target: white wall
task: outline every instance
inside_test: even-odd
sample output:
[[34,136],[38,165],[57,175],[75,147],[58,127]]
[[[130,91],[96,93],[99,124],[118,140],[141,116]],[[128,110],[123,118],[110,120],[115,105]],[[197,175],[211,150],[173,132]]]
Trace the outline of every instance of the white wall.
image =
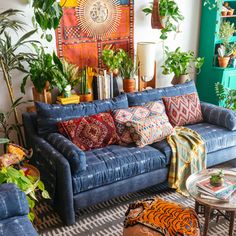
[[[180,7],[183,15],[185,16],[185,20],[181,23],[180,28],[181,33],[177,34],[172,34],[165,43],[170,49],[174,49],[179,46],[184,50],[192,50],[197,51],[198,41],[199,24],[200,12],[200,0],[176,0]],[[158,86],[165,86],[170,84],[171,76],[163,76],[161,73],[161,69],[160,67],[163,62],[163,45],[159,38],[160,32],[156,30],[151,29],[150,16],[146,16],[142,13],[142,9],[149,4],[150,0],[135,0],[135,49],[137,42],[143,41],[153,41],[157,43],[157,52],[156,54],[158,66]],[[28,3],[27,5],[27,0],[11,0],[7,1],[1,1],[0,6],[0,11],[5,10],[11,8],[23,10],[25,15],[25,21],[28,25],[28,30],[32,29],[31,21],[32,15],[32,10]],[[9,96],[4,82],[2,79],[2,75],[0,73],[0,110],[8,110],[10,104],[9,100]],[[19,89],[20,88],[21,80],[23,76],[18,72],[13,73],[13,82],[15,90],[16,97],[22,96]],[[28,83],[25,99],[32,99],[31,90],[31,83]],[[44,41],[42,45],[48,46],[48,50],[51,51],[55,50],[55,40],[50,44]],[[34,37],[40,40],[40,36],[39,34]],[[13,40],[18,38],[14,35]]]

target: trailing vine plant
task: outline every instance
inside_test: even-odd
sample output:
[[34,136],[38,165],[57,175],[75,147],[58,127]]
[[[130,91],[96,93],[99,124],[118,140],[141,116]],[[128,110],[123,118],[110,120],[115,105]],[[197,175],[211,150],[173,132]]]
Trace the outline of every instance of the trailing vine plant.
[[[159,12],[161,19],[162,17],[164,27],[165,28],[161,29],[161,34],[160,39],[164,40],[167,39],[169,31],[170,32],[177,32],[178,30],[178,23],[184,19],[184,17],[181,13],[179,8],[176,2],[172,0],[159,0]],[[150,6],[143,9],[143,12],[147,15],[151,14],[153,10],[153,2],[149,4],[151,5]]]

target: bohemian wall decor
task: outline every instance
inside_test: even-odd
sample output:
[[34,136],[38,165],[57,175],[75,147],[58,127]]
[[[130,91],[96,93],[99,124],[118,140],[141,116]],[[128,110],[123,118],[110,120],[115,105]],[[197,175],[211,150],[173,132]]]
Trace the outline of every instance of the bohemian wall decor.
[[87,66],[94,67],[102,67],[101,55],[103,50],[107,45],[111,45],[116,49],[122,48],[133,56],[133,25],[134,21],[133,10],[133,0],[61,0],[61,4],[63,7],[63,15],[58,29],[56,33],[57,39],[57,47],[59,56],[67,59],[68,61],[81,67]]

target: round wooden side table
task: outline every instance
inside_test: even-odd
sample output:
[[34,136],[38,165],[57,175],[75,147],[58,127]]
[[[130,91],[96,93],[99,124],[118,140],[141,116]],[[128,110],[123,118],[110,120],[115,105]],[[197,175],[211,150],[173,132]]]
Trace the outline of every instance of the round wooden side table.
[[[215,216],[218,220],[219,216],[224,216],[230,223],[229,232],[229,236],[233,236],[234,230],[234,225],[236,209],[236,193],[233,193],[229,200],[229,202],[219,201],[221,200],[216,200],[201,198],[198,190],[197,183],[202,180],[208,177],[213,173],[219,171],[219,169],[209,169],[193,174],[187,179],[186,183],[186,187],[189,193],[195,200],[195,210],[197,214],[203,214],[205,218],[204,231],[203,236],[207,236],[208,232],[209,225],[211,218],[211,216]],[[232,180],[236,182],[236,172],[231,170],[228,170],[224,169],[223,172],[224,172],[225,178]],[[215,214],[213,213],[216,212]]]

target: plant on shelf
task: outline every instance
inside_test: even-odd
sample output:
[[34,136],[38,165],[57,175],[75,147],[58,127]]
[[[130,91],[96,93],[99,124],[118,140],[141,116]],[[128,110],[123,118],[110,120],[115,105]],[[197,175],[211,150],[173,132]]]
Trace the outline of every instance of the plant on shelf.
[[119,68],[120,74],[123,79],[123,86],[124,92],[134,92],[135,90],[135,81],[134,77],[137,71],[137,67],[134,62],[134,60],[127,54],[129,53],[124,52],[124,56]]
[[180,11],[180,10],[176,2],[172,0],[159,0],[158,8],[159,8],[157,12],[153,12],[153,3],[151,3],[149,7],[143,9],[143,11],[146,15],[153,14],[159,14],[159,19],[160,17],[162,27],[160,39],[164,40],[167,39],[169,31],[170,32],[177,32],[178,30],[178,26],[179,22],[183,20],[184,18]]
[[52,41],[52,36],[49,32],[48,34],[46,30],[57,29],[60,22],[60,20],[63,14],[62,9],[62,8],[57,0],[44,1],[40,0],[33,0],[33,2],[32,6],[34,10],[34,15],[33,22],[37,28],[37,23],[43,31],[44,32],[42,36],[43,38],[44,36],[48,42]]
[[189,76],[190,70],[194,67],[199,70],[202,66],[204,62],[204,58],[200,58],[200,57],[196,58],[193,51],[183,52],[182,53],[179,47],[174,51],[170,52],[168,48],[166,46],[165,54],[166,52],[167,58],[162,66],[163,70],[163,74],[167,75],[168,74],[174,73],[174,77],[172,81],[172,85],[184,83],[189,80],[190,80]]
[[30,211],[28,216],[31,221],[33,222],[35,217],[34,210],[36,200],[37,202],[36,192],[40,191],[43,198],[48,199],[50,198],[48,193],[45,189],[43,182],[39,180],[32,176],[26,174],[23,170],[19,170],[11,166],[7,167],[3,167],[0,171],[0,184],[7,183],[13,183],[17,185],[26,195],[27,200],[30,208]]
[[224,174],[222,170],[218,171],[218,172],[211,175],[210,178],[210,184],[215,187],[219,187],[223,185],[224,183]]
[[24,94],[25,93],[25,89],[26,81],[30,78],[34,86],[38,93],[42,93],[45,88],[45,87],[50,86],[50,89],[57,88],[60,94],[61,93],[62,93],[64,89],[68,84],[66,79],[64,75],[58,67],[57,62],[59,60],[55,53],[52,55],[48,53],[46,53],[44,48],[42,47],[38,47],[37,45],[33,44],[34,48],[36,52],[37,56],[29,61],[28,60],[29,66],[29,73],[25,76],[21,85],[21,90]]
[[105,65],[106,65],[109,71],[115,73],[113,74],[118,74],[119,68],[123,60],[123,59],[126,55],[125,51],[122,49],[121,49],[116,50],[112,49],[112,46],[108,46],[110,47],[104,49],[102,52],[102,60],[104,64]]
[[[12,36],[6,31],[9,29],[13,30],[14,33],[18,34],[19,30],[22,30],[24,25],[21,21],[15,19],[17,15],[22,15],[21,11],[10,9],[0,13],[0,66],[3,80],[5,81],[9,95],[12,106],[16,101],[12,85],[13,75],[12,77],[13,71],[17,70],[27,74],[26,68],[25,70],[24,66],[25,62],[26,62],[34,56],[33,54],[25,52],[25,47],[29,46],[33,42],[37,42],[29,39],[35,32],[35,30],[26,33],[21,37],[14,44],[12,41]],[[14,106],[13,111],[16,126],[20,127],[20,121],[16,106],[15,108]],[[19,144],[24,145],[23,135],[21,129],[18,129],[17,136]]]
[[234,23],[231,24],[231,23],[227,21],[223,21],[220,26],[219,32],[218,36],[222,43],[218,49],[217,48],[218,54],[218,58],[219,66],[225,68],[228,66],[230,58],[230,56],[233,52],[235,47],[234,43],[232,46],[230,43],[230,39],[233,35],[235,32],[235,30]]
[[215,88],[216,94],[219,100],[224,107],[228,109],[236,110],[236,90],[227,88],[223,85],[219,82],[215,84]]

